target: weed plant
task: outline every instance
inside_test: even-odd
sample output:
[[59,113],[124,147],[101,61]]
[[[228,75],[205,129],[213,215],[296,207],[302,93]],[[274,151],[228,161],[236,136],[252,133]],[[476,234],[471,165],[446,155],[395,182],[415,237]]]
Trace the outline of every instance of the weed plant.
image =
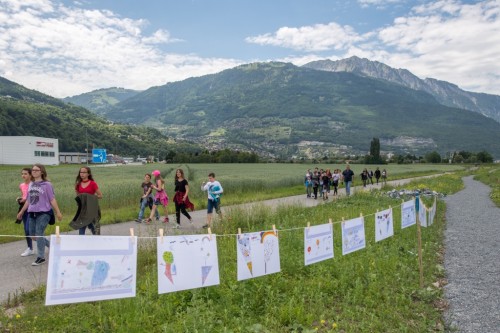
[[[274,211],[264,207],[258,207],[251,210],[231,209],[222,222],[214,226],[213,232],[217,234],[218,254],[221,283],[217,286],[157,295],[156,247],[152,240],[140,239],[137,280],[137,294],[135,298],[44,307],[44,287],[20,296],[22,305],[11,318],[3,314],[0,318],[1,326],[11,332],[335,332],[427,332],[442,329],[442,290],[434,285],[445,277],[442,262],[442,243],[445,208],[444,203],[438,200],[437,214],[434,225],[422,229],[424,273],[424,289],[419,288],[416,225],[401,230],[401,201],[388,198],[377,191],[369,191],[311,208],[280,206]],[[281,272],[240,282],[236,280],[236,232],[239,227],[244,232],[270,230],[274,224],[279,231]],[[303,233],[308,221],[313,225],[327,223],[330,218],[334,224],[334,258],[309,266],[304,266]],[[362,212],[365,217],[366,248],[342,257],[340,220],[358,217]],[[394,236],[376,243],[374,237],[374,212],[393,207],[394,225]],[[433,179],[420,180],[409,186],[429,188],[440,192],[453,193],[461,188],[460,176],[448,175]]]

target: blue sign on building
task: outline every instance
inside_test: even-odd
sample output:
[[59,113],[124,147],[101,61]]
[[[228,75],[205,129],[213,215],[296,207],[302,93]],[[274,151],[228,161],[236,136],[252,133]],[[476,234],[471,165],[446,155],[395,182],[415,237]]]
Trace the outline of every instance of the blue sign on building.
[[92,149],[92,163],[107,163],[107,158],[106,149]]

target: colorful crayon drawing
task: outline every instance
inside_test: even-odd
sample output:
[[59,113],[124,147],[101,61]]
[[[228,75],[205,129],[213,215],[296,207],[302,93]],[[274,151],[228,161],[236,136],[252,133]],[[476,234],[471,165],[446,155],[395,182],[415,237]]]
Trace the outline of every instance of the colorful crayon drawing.
[[408,201],[403,203],[401,207],[401,227],[402,229],[416,224],[415,202],[415,200],[410,200]]
[[271,231],[263,231],[238,235],[236,240],[237,252],[237,272],[238,280],[243,280],[268,274],[276,273],[280,271],[279,242],[277,232]]
[[217,248],[216,235],[212,234],[210,235],[193,235],[171,236],[157,237],[158,279],[158,292],[159,294],[216,285],[220,284]]
[[380,241],[389,237],[392,237],[394,233],[392,208],[379,212],[375,213],[375,238],[376,242]]
[[131,297],[135,297],[136,283],[137,237],[121,236],[94,236],[60,235],[58,240],[53,234],[51,240],[51,250],[49,254],[49,261],[46,295],[46,305],[64,304]]
[[334,257],[333,240],[333,227],[331,223],[324,224],[315,226],[311,226],[304,229],[304,259],[305,265],[309,265],[325,260],[330,259]]
[[364,218],[362,217],[357,218],[342,222],[342,245],[343,255],[365,248],[366,244],[364,226]]

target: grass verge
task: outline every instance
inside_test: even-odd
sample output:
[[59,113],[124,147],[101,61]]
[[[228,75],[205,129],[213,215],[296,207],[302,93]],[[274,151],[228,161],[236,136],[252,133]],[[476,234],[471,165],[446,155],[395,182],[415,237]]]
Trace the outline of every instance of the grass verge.
[[[374,190],[312,208],[282,206],[274,212],[262,207],[251,212],[233,210],[223,222],[214,227],[213,232],[217,233],[221,282],[219,286],[157,295],[156,252],[154,243],[141,239],[138,259],[137,294],[136,298],[48,307],[44,307],[44,287],[16,296],[16,304],[6,304],[0,316],[1,327],[11,332],[263,332],[423,332],[443,329],[442,311],[446,304],[441,287],[444,278],[442,241],[445,222],[445,205],[439,200],[435,225],[422,229],[425,287],[420,290],[415,226],[400,230],[400,200],[393,200]],[[235,230],[254,231],[270,229],[273,224],[280,230],[281,273],[240,282],[236,281],[236,255]],[[312,225],[326,223],[330,218],[335,221],[357,217],[362,212],[365,216],[366,248],[345,256],[341,255],[340,223],[334,225],[334,259],[309,266],[303,266],[303,229],[309,220]],[[375,243],[373,212],[393,206],[394,224],[394,237]],[[436,178],[421,180],[408,187],[424,187],[440,192],[453,193],[461,188],[460,176],[448,175]]]

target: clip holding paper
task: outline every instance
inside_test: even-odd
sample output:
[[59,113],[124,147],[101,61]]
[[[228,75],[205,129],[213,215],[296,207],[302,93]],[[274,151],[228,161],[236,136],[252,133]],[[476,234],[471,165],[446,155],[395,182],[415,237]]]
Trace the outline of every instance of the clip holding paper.
[[57,225],[55,230],[56,236],[56,243],[59,244],[60,244],[60,227],[58,226]]
[[277,231],[275,226],[273,223],[273,226],[272,226],[274,234],[277,236]]
[[207,233],[208,231],[210,242],[212,240],[212,236],[211,229],[209,226],[207,229]]
[[164,229],[162,228],[159,229],[160,243],[163,244]]
[[329,224],[331,225],[333,223],[331,218],[329,218]]
[[307,229],[311,228],[310,227],[310,222],[307,222]]
[[134,228],[130,228],[130,234],[131,240],[133,243],[134,239]]

